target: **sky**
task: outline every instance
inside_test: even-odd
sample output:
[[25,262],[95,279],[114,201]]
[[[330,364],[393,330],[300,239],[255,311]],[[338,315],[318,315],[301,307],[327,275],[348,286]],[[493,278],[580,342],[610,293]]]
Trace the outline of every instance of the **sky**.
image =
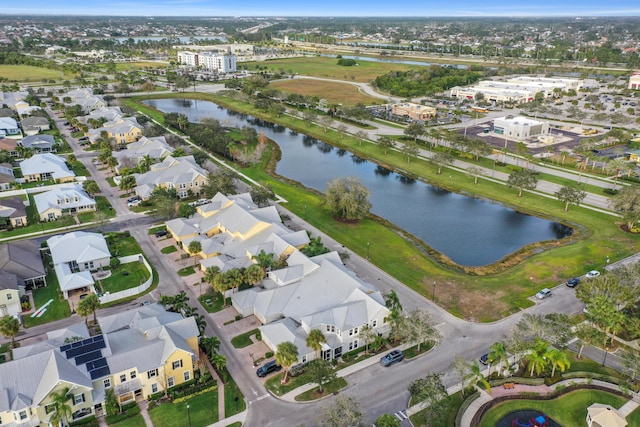
[[0,14],[79,15],[144,16],[403,16],[422,17],[445,16],[546,16],[640,16],[640,0],[634,0],[515,0],[455,0],[450,2],[431,0],[405,1],[399,4],[388,0],[231,0],[100,0],[96,1],[78,0],[3,0]]

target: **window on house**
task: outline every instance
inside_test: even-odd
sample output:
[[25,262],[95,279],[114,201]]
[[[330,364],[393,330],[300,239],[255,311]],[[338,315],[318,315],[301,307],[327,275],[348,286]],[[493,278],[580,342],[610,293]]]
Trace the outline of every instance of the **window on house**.
[[372,328],[375,328],[377,325],[377,321],[375,318],[372,322]]
[[12,294],[8,293],[7,296],[7,300],[11,300],[12,298]]
[[85,400],[84,394],[77,394],[79,395],[74,395],[73,399],[74,403],[74,405],[78,405],[86,401]]
[[159,384],[156,383],[152,384],[151,389],[152,393],[157,393],[158,391],[158,385]]
[[136,372],[135,371],[131,371],[130,373],[130,377],[131,379],[135,379],[137,376]]
[[149,379],[157,376],[158,374],[158,370],[156,369],[154,369],[147,372],[147,374]]
[[173,387],[174,385],[174,377],[169,377],[167,381],[168,387]]
[[307,355],[303,355],[305,356],[302,356],[301,361],[301,363],[306,363],[307,361]]
[[184,374],[184,381],[189,381],[190,379],[190,371],[185,371]]
[[103,380],[104,388],[110,388],[111,386],[111,379],[109,378]]
[[45,414],[49,414],[55,411],[55,406],[54,404],[50,404],[45,406]]
[[19,416],[20,420],[23,420],[27,418],[27,414],[26,410],[24,410],[19,412]]
[[126,382],[126,374],[122,374],[121,376],[120,374],[120,381],[121,383]]
[[172,366],[174,370],[182,367],[182,360],[178,360],[173,362]]

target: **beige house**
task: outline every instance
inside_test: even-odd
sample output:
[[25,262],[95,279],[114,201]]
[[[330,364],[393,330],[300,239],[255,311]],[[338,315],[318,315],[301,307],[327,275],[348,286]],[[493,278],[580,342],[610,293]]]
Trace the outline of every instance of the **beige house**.
[[102,127],[89,130],[87,135],[92,143],[95,143],[103,131],[107,133],[109,138],[113,138],[118,145],[123,145],[135,142],[143,136],[143,127],[137,123],[136,119],[131,117],[126,118],[119,118],[115,120],[104,123]]
[[151,165],[149,172],[133,175],[136,181],[135,193],[144,200],[148,199],[151,195],[154,188],[159,187],[169,189],[175,189],[179,198],[185,198],[191,195],[197,195],[201,193],[208,182],[208,172],[197,164],[193,156],[176,157],[168,156],[161,162]]
[[12,197],[4,199],[0,199],[0,218],[6,218],[6,224],[11,226],[11,228],[15,228],[28,225],[25,204],[24,200],[20,197]]
[[0,318],[4,317],[4,316],[17,314],[21,312],[21,302],[20,298],[24,293],[25,290],[23,282],[14,274],[1,270],[0,271]]
[[64,158],[51,153],[45,153],[41,154],[37,154],[20,162],[20,166],[24,178],[26,182],[53,180],[60,183],[70,182],[75,181],[75,173],[69,169]]
[[407,102],[405,103],[393,104],[391,107],[391,112],[393,115],[410,117],[409,118],[415,120],[427,121],[432,119],[436,117],[437,113],[436,109],[432,107],[414,103]]
[[95,200],[89,197],[80,185],[64,188],[58,188],[34,195],[33,197],[39,217],[41,221],[50,221],[55,220],[64,215],[73,215],[85,212],[93,212],[97,210],[97,204]]

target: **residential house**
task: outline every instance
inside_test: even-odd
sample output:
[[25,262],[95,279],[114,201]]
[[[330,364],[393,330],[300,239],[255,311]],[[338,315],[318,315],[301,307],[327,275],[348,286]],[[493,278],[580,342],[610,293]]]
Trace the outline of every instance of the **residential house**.
[[102,334],[91,337],[83,321],[63,329],[46,333],[46,339],[29,346],[22,346],[14,351],[14,360],[0,365],[0,419],[5,426],[39,426],[50,425],[52,394],[67,388],[70,397],[71,415],[68,421],[76,421],[88,416],[104,414],[107,390],[113,390],[121,404],[139,397],[146,399],[152,394],[183,383],[193,378],[196,367],[199,363],[198,352],[198,329],[193,316],[185,319],[179,314],[166,312],[159,304],[135,308],[110,316],[98,318]]
[[2,163],[0,166],[0,191],[9,190],[12,186],[15,181],[15,177],[13,171],[13,169],[11,165],[7,163]]
[[84,113],[88,113],[94,110],[105,107],[108,105],[101,96],[93,94],[92,90],[88,88],[80,88],[69,91],[61,99],[69,98],[69,102],[64,103],[68,106],[79,105]]
[[22,310],[21,303],[21,296],[24,295],[25,288],[23,282],[14,274],[0,270],[0,318],[9,315],[19,314]]
[[34,288],[41,287],[46,285],[46,272],[40,252],[40,246],[29,240],[21,240],[0,245],[0,270],[14,274],[24,283],[27,290]]
[[35,112],[36,111],[40,111],[43,109],[39,106],[33,106],[31,105],[27,102],[23,100],[16,103],[13,107],[16,111],[17,112],[19,117],[22,117],[29,116]]
[[108,121],[114,121],[120,119],[124,117],[124,115],[119,107],[102,107],[92,111],[86,115],[77,117],[78,121],[83,123],[88,124],[89,119],[105,119]]
[[45,117],[35,116],[37,117],[28,117],[21,120],[21,126],[24,134],[29,136],[31,135],[35,135],[41,132],[51,129],[49,120]]
[[628,160],[636,163],[640,163],[640,150],[629,150],[625,152],[626,157],[627,155]]
[[635,90],[639,90],[640,88],[640,70],[635,70],[629,78],[628,89]]
[[20,162],[20,166],[24,178],[26,182],[54,180],[61,183],[70,182],[75,180],[75,173],[68,169],[64,158],[50,153],[45,153],[41,154],[37,154]]
[[56,141],[52,135],[44,134],[40,135],[27,136],[18,142],[18,145],[26,148],[36,153],[43,153],[56,151],[55,150]]
[[14,228],[28,225],[27,221],[27,217],[24,198],[20,197],[7,197],[9,198],[0,199],[0,218],[4,218],[4,222],[3,226]]
[[21,133],[16,120],[11,117],[0,117],[0,137],[4,137],[8,135],[20,135]]
[[171,146],[167,144],[165,137],[161,136],[149,138],[144,136],[137,141],[127,145],[125,150],[113,152],[113,156],[118,160],[118,164],[115,170],[119,173],[122,168],[133,168],[147,159],[152,160],[154,163],[170,155],[174,150]]
[[71,292],[91,292],[95,293],[94,280],[90,272],[109,265],[111,255],[104,237],[99,233],[77,231],[61,235],[53,236],[47,240],[57,278],[65,299],[68,299]]
[[165,222],[167,231],[186,251],[191,241],[198,241],[202,248],[199,254],[201,268],[218,267],[222,272],[236,268],[245,268],[257,263],[260,254],[271,254],[275,260],[286,260],[286,267],[270,271],[260,285],[247,290],[231,293],[232,305],[243,316],[254,315],[263,324],[260,328],[264,342],[274,351],[281,342],[292,341],[299,349],[299,362],[306,362],[316,357],[313,350],[306,346],[306,337],[312,329],[320,329],[327,339],[320,356],[328,360],[338,357],[365,344],[359,333],[366,324],[379,334],[386,334],[388,330],[385,320],[389,312],[379,291],[356,276],[344,266],[336,251],[310,258],[298,250],[310,243],[305,231],[295,232],[284,226],[275,206],[260,208],[253,203],[249,194],[226,196],[218,193],[209,203],[199,206],[192,218],[178,218]]
[[609,405],[597,403],[594,403],[587,408],[587,413],[586,422],[588,427],[624,427],[628,425],[628,423],[623,415],[617,410]]
[[136,184],[135,193],[143,199],[148,199],[151,195],[154,188],[158,187],[170,189],[174,188],[180,198],[185,198],[192,194],[196,195],[201,193],[208,182],[208,172],[199,166],[196,162],[193,156],[187,156],[175,158],[168,156],[161,162],[151,165],[150,171],[142,174],[134,174]]
[[9,108],[0,108],[0,117],[12,117],[12,119],[15,115],[15,112]]
[[18,144],[17,140],[13,138],[0,138],[0,151],[6,151],[12,156],[17,156],[17,151],[16,151]]
[[104,123],[102,127],[94,129],[90,129],[86,134],[91,142],[94,143],[99,139],[103,131],[107,133],[109,138],[113,138],[117,144],[122,146],[136,141],[142,137],[143,133],[143,126],[137,123],[136,119],[132,117],[128,117],[126,118],[121,118]]
[[91,212],[96,211],[97,207],[96,201],[88,196],[79,184],[77,186],[58,188],[41,193],[35,194],[33,198],[41,221],[48,221],[55,220],[64,215],[72,215],[84,212]]

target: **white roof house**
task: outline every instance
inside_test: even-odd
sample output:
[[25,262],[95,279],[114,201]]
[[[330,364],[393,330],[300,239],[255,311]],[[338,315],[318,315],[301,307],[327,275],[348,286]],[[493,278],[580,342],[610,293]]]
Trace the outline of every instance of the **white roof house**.
[[208,172],[197,164],[193,156],[187,156],[175,158],[168,156],[162,162],[152,165],[149,172],[142,174],[134,174],[137,186],[135,190],[136,194],[145,199],[151,196],[154,187],[175,188],[179,197],[183,198],[188,196],[188,190],[195,194],[199,194],[204,185],[208,182]]
[[20,130],[16,121],[16,120],[10,117],[0,117],[0,137],[3,137],[7,135],[16,135],[20,134]]
[[20,162],[20,166],[23,175],[28,181],[54,179],[56,180],[67,181],[75,178],[75,173],[68,169],[64,158],[50,153],[44,153],[40,154],[37,154]]
[[124,115],[119,107],[101,107],[92,111],[88,114],[84,116],[80,116],[76,119],[84,123],[87,123],[89,119],[101,119],[103,118],[109,121],[117,120],[123,118]]
[[60,98],[70,97],[70,102],[64,104],[69,106],[78,105],[81,107],[84,112],[89,112],[107,106],[107,104],[102,97],[98,95],[94,95],[92,90],[88,88],[78,88],[68,92]]
[[117,171],[123,167],[134,167],[142,161],[147,156],[155,161],[162,159],[170,155],[174,150],[166,141],[165,137],[161,136],[149,138],[143,136],[140,140],[127,145],[127,149],[114,152],[113,155],[118,161],[118,166],[116,167]]
[[96,210],[96,201],[88,196],[88,194],[78,185],[68,187],[58,188],[45,192],[36,194],[33,196],[39,216],[43,220],[48,220],[57,218],[66,212],[72,213]]
[[64,295],[67,299],[70,291],[79,289],[88,288],[95,292],[93,288],[94,281],[90,271],[105,266],[109,265],[111,255],[104,237],[99,233],[77,231],[61,235],[53,236],[47,240],[55,270]]

